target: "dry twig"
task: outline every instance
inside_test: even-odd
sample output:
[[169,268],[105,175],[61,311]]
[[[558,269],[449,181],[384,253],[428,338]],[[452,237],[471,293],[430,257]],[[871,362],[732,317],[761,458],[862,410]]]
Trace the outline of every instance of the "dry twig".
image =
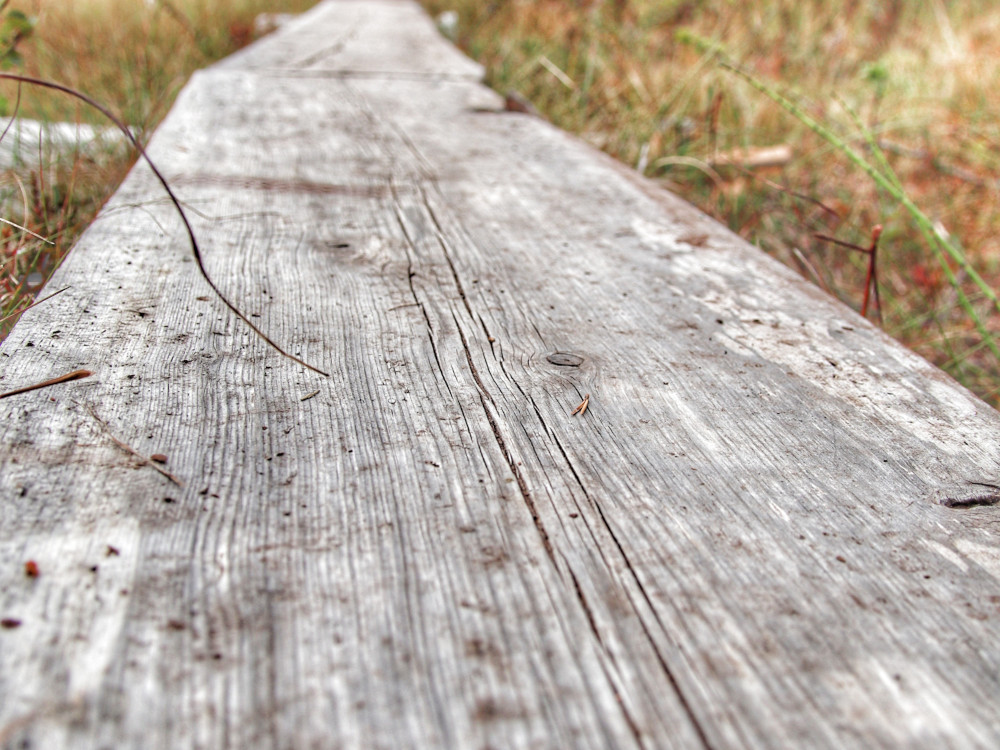
[[65,382],[87,377],[93,374],[91,371],[81,369],[42,382],[8,391],[0,394],[0,399],[43,388]]
[[108,424],[97,414],[95,409],[88,403],[85,407],[94,419],[100,426],[113,443],[121,449],[139,459],[141,465],[148,465],[182,489],[184,486],[184,482],[170,472],[153,462],[151,458],[143,455],[130,446],[119,439],[112,433]]
[[95,109],[110,120],[124,135],[150,169],[165,191],[168,197],[176,209],[187,232],[193,256],[200,274],[204,280],[221,302],[259,337],[281,355],[304,367],[329,378],[328,373],[308,363],[279,346],[259,328],[225,295],[208,274],[193,228],[181,203],[166,179],[149,157],[144,147],[124,122],[107,108],[92,98],[70,87],[50,81],[7,72],[0,72],[0,78],[42,87],[64,93],[82,101]]
[[879,297],[876,262],[877,258],[878,242],[883,230],[882,225],[877,225],[872,228],[871,235],[872,239],[868,247],[863,247],[852,243],[846,242],[830,236],[818,233],[813,235],[818,239],[868,255],[868,263],[866,275],[864,295],[860,313],[863,317],[867,317],[868,305],[873,292],[875,307],[880,325],[883,325],[881,306]]
[[7,321],[9,319],[20,315],[34,307],[43,303],[68,289],[70,287],[65,287],[41,299],[35,301],[31,304],[22,309],[0,318],[0,323]]

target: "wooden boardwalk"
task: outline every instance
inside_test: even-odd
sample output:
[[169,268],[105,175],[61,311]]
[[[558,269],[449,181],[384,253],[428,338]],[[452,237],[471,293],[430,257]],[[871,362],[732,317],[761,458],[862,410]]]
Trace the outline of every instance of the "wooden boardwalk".
[[[198,274],[181,224],[146,166],[136,168],[51,283],[70,290],[26,314],[0,350],[0,391],[82,369],[93,376],[0,400],[0,745],[4,748],[1000,748],[1000,506],[1000,415],[864,321],[680,200],[534,116],[510,113],[479,82],[481,70],[438,37],[417,6],[405,0],[329,1],[255,46],[195,76],[152,141],[151,154],[190,210],[209,270],[226,294],[281,345],[331,374],[324,378],[276,354],[221,304]],[[146,458],[161,453],[179,485],[124,447]]]

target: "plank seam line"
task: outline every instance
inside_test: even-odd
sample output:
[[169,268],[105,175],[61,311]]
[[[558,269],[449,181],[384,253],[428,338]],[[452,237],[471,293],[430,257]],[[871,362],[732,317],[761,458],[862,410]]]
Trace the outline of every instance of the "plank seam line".
[[475,84],[482,84],[483,80],[482,75],[476,74],[426,73],[400,71],[387,71],[339,69],[319,69],[305,70],[274,68],[224,68],[226,72],[237,71],[242,74],[251,74],[263,77],[336,80],[375,80],[436,83]]
[[356,24],[354,27],[348,30],[345,34],[328,46],[309,55],[303,59],[294,61],[293,65],[300,66],[307,66],[326,57],[332,57],[338,55],[346,46],[351,41],[358,35],[359,28]]

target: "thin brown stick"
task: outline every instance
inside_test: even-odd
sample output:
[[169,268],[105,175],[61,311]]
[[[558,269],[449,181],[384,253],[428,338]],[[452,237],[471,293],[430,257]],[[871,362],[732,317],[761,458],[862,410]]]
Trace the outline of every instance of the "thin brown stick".
[[864,253],[868,253],[869,249],[856,244],[847,242],[821,233],[815,233],[813,236],[818,239],[860,252]]
[[838,220],[842,218],[836,210],[826,205],[821,201],[806,194],[801,193],[781,184],[760,175],[756,174],[751,170],[740,164],[728,164],[737,169],[745,176],[761,183],[777,191],[791,196],[800,200],[814,205]]
[[183,207],[165,178],[150,158],[145,149],[127,126],[111,111],[89,96],[67,86],[54,82],[7,72],[0,72],[0,78],[39,86],[64,93],[80,100],[97,110],[107,118],[122,132],[151,170],[164,189],[177,211],[186,229],[194,258],[200,274],[217,297],[242,321],[256,334],[280,354],[302,366],[329,378],[328,373],[308,363],[283,349],[262,331],[233,303],[226,297],[209,275],[203,261],[201,252],[191,224]]
[[0,399],[24,393],[62,383],[87,377],[93,374],[90,370],[81,369],[42,382],[8,391],[0,394]]
[[156,463],[116,437],[111,431],[109,425],[97,414],[95,409],[90,405],[86,403],[85,407],[94,419],[101,427],[110,440],[117,446],[124,451],[139,459],[141,465],[147,465],[155,470],[181,488],[185,486],[183,481]]
[[878,242],[883,230],[882,225],[877,225],[872,228],[872,239],[868,247],[863,247],[859,245],[840,240],[830,236],[818,233],[814,234],[815,238],[849,249],[866,254],[869,258],[866,272],[865,287],[860,314],[867,318],[868,304],[874,296],[875,307],[878,318],[879,324],[883,324],[882,314],[878,288],[877,273],[877,256]]
[[803,269],[807,270],[812,277],[814,282],[829,294],[833,294],[826,282],[815,267],[798,248],[793,246],[790,251]]
[[[17,119],[19,112],[21,100],[22,87],[20,83],[18,85],[16,102],[12,113],[6,126],[0,135],[0,142],[5,138]],[[3,8],[6,4],[5,2],[4,5],[0,7],[0,12],[2,12]]]
[[70,287],[65,287],[45,297],[34,302],[21,310],[9,314],[1,318],[0,319],[0,324],[11,318],[18,316],[54,297],[68,289]]
[[877,273],[876,265],[878,242],[883,229],[881,225],[876,225],[872,230],[872,240],[867,252],[869,256],[869,260],[865,283],[865,292],[862,305],[861,313],[863,317],[867,317],[867,311],[872,289],[874,286],[874,293],[875,305],[877,312],[879,324],[882,325],[882,318],[881,307],[878,295]]
[[0,217],[0,222],[6,224],[24,232],[41,241],[50,245],[55,245],[55,242],[44,237],[23,226],[4,218]]

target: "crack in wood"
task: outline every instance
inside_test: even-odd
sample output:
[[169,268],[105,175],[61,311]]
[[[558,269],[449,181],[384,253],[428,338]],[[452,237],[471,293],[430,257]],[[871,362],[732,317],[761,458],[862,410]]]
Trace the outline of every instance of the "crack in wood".
[[420,299],[413,283],[413,279],[416,274],[412,269],[412,260],[408,265],[407,271],[409,288],[412,295],[423,316],[427,330],[428,340],[430,344],[436,365],[449,394],[453,394],[442,364],[440,358],[434,333],[434,327],[424,304]]
[[470,347],[459,322],[453,312],[453,319],[463,347],[467,362],[476,384],[484,396],[496,407],[496,402],[484,384],[472,359]]
[[410,252],[416,253],[416,246],[414,240],[410,235],[401,214],[399,197],[394,183],[390,183],[389,188],[393,198],[393,212],[407,245],[406,253],[408,262],[407,267],[407,281],[409,289],[415,303],[420,309],[427,328],[428,338],[437,368],[441,375],[442,379],[449,394],[453,393],[445,373],[439,354],[434,334],[434,327],[425,305],[420,299],[413,280],[417,273],[413,270],[413,259]]
[[521,495],[528,509],[534,524],[541,538],[543,546],[557,572],[559,571],[550,537],[542,521],[533,497],[522,472],[508,449],[497,421],[487,405],[485,398],[481,395],[480,400],[498,446],[513,474]]
[[[468,341],[456,314],[452,311],[452,317],[459,335],[468,366],[480,393],[480,403],[501,453],[513,475],[524,503],[528,509],[546,552],[558,573],[559,568],[556,562],[550,536],[545,528],[531,492],[523,473],[508,448],[499,425],[486,400],[496,408],[496,402],[484,383],[473,360]],[[471,320],[475,321],[476,317],[467,298],[457,270],[449,254],[442,227],[429,203],[425,190],[421,186],[420,191],[422,202],[436,229],[436,238],[451,271],[457,292]],[[409,247],[415,251],[416,246],[413,239],[407,231],[401,214],[396,186],[391,184],[394,212]],[[420,163],[424,158],[404,135],[403,140]],[[410,280],[413,298],[422,306],[412,285],[412,274]],[[424,174],[432,181],[432,175]],[[430,329],[429,316],[427,322]]]
[[[618,550],[630,577],[633,581],[652,614],[654,619],[662,632],[668,632],[657,614],[651,598],[642,583],[625,550],[606,517],[599,503],[592,498],[558,437],[552,431],[551,436],[563,457],[566,464],[587,500],[595,510],[601,523]],[[682,691],[678,680],[666,659],[661,652],[644,619],[629,597],[632,609],[660,666],[680,704],[682,709],[688,717],[693,729],[707,750],[712,748],[706,732],[694,710],[692,704]]]
[[[630,576],[653,615],[654,620],[663,632],[667,632],[659,618],[649,596],[599,504],[592,498],[563,445],[554,431],[549,428],[533,398],[527,395],[514,380],[514,383],[532,405],[546,434],[551,438],[562,455],[566,465],[589,503],[595,510],[602,524],[617,548]],[[680,704],[705,749],[711,749],[712,745],[702,724],[695,712],[692,704],[681,690],[680,684],[652,636],[646,623],[636,607],[632,603],[632,609],[660,666]],[[576,592],[599,643],[603,646],[603,642],[595,626],[592,612],[568,563],[566,567],[576,588]],[[608,676],[609,685],[618,698],[627,722],[635,733],[637,728],[625,709],[613,683]],[[605,565],[611,569],[601,550]],[[637,734],[636,741],[641,743]]]
[[487,399],[496,408],[496,403],[484,385],[473,361],[467,340],[456,317],[455,322],[472,376],[480,391],[480,402],[499,448],[501,453],[513,474],[521,495],[528,509],[534,524],[540,536],[545,550],[557,571],[559,571],[550,537],[545,527],[523,473],[508,448],[499,425],[495,417],[487,404]]
[[[609,660],[614,664],[614,658],[605,644],[597,626],[596,619],[579,582],[567,560],[563,555],[564,563],[572,581],[576,596],[583,610],[589,626],[597,642]],[[641,748],[645,747],[642,738],[642,731],[626,706],[622,696],[606,665],[602,660],[600,666],[608,685],[615,697],[617,705],[637,744]]]
[[966,509],[976,507],[994,506],[1000,503],[1000,486],[983,482],[969,482],[973,487],[985,487],[988,491],[974,494],[952,493],[940,500],[940,504],[946,507],[958,509]]
[[961,509],[976,507],[992,506],[1000,503],[1000,494],[976,496],[966,498],[946,498],[941,504],[947,507]]
[[422,203],[435,227],[436,233],[436,237],[441,248],[446,261],[451,271],[453,279],[459,295],[471,319],[475,320],[476,316],[473,312],[457,270],[450,254],[447,242],[444,237],[444,230],[428,200],[425,189],[421,186],[420,191]]
[[[488,343],[490,344],[491,351],[496,359],[495,342],[496,344],[496,339],[492,335],[482,315],[477,315],[478,319],[482,327]],[[500,362],[502,367],[502,359],[497,360]]]
[[200,186],[258,190],[266,192],[296,193],[336,195],[365,198],[378,198],[386,196],[389,191],[388,186],[368,185],[355,185],[315,182],[307,180],[292,180],[276,178],[199,173],[189,174],[171,175],[170,180],[172,184],[180,186]]

